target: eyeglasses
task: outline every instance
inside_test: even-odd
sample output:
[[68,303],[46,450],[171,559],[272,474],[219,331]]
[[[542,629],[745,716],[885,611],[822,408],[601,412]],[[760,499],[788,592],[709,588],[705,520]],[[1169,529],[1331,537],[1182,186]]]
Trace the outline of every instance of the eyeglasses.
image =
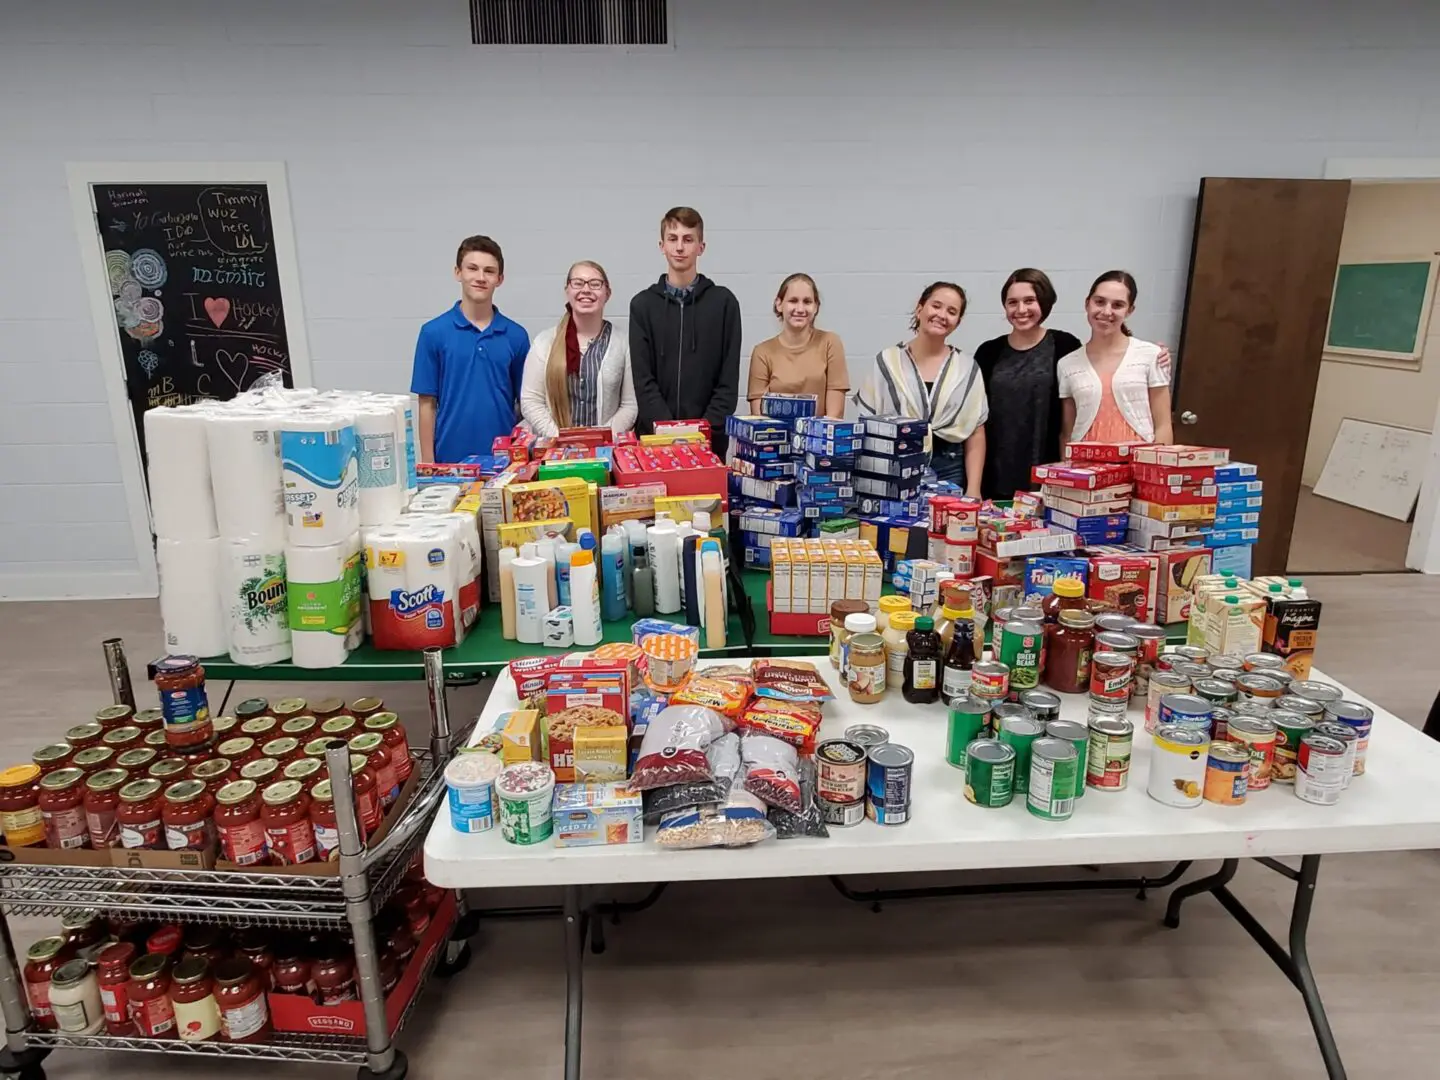
[[570,278],[568,282],[569,287],[578,290],[582,289],[599,290],[607,286],[607,282],[601,278],[584,279],[580,278]]

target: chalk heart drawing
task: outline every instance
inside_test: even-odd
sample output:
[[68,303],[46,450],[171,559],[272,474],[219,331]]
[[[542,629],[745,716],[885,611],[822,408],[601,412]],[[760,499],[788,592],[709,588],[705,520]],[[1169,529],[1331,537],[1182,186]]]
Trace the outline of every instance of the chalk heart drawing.
[[203,303],[208,316],[217,329],[221,327],[230,314],[231,310],[231,302],[225,298],[206,298]]
[[239,352],[232,353],[226,350],[216,350],[215,354],[217,366],[226,379],[232,383],[237,392],[244,391],[244,377],[248,368],[250,360],[249,355]]

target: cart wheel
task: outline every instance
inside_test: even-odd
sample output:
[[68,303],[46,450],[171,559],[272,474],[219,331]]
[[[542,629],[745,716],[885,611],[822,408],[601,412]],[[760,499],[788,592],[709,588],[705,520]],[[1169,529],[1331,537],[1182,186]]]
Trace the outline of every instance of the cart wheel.
[[436,965],[435,974],[440,977],[448,978],[457,974],[468,966],[472,955],[471,947],[468,941],[457,942],[452,940],[446,944],[446,956]]
[[408,1061],[405,1055],[397,1050],[394,1054],[394,1058],[391,1068],[381,1073],[374,1072],[367,1066],[362,1066],[358,1071],[357,1076],[358,1080],[405,1080],[408,1070]]

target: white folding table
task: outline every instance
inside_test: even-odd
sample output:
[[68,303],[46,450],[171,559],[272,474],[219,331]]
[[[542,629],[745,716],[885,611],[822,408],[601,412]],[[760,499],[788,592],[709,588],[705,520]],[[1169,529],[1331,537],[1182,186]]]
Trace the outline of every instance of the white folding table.
[[[1301,802],[1289,785],[1274,785],[1237,806],[1168,807],[1145,794],[1152,746],[1138,706],[1129,711],[1136,730],[1129,787],[1113,794],[1088,789],[1070,821],[1049,823],[1028,813],[1020,795],[1006,808],[982,809],[964,800],[962,773],[945,762],[946,712],[942,705],[911,706],[893,689],[878,705],[855,705],[843,690],[826,706],[821,738],[839,737],[852,722],[878,723],[915,754],[911,821],[889,828],[867,821],[850,828],[831,828],[829,838],[773,841],[738,850],[670,851],[648,840],[642,844],[572,849],[507,845],[497,830],[471,836],[454,831],[443,806],[424,844],[426,876],[444,889],[563,886],[567,965],[566,1080],[579,1080],[583,955],[587,928],[600,929],[581,903],[582,886],[658,883],[647,903],[670,881],[828,876],[846,897],[867,902],[996,890],[996,886],[957,886],[857,893],[845,886],[843,875],[1171,862],[1176,868],[1162,878],[1016,883],[1014,890],[1161,886],[1177,880],[1195,859],[1222,859],[1218,871],[1180,886],[1170,894],[1164,923],[1177,928],[1182,901],[1203,892],[1211,892],[1267,953],[1302,994],[1330,1080],[1346,1077],[1309,964],[1306,937],[1320,859],[1324,854],[1440,848],[1440,744],[1377,706],[1367,769],[1332,807]],[[1286,948],[1271,936],[1228,887],[1242,858],[1255,860],[1297,883]],[[499,677],[471,740],[491,729],[497,716],[518,704],[509,674]],[[1061,718],[1085,721],[1084,696],[1065,696]],[[835,674],[822,654],[811,658],[835,685]],[[1374,704],[1343,687],[1350,700]],[[1298,869],[1280,860],[1299,857]]]

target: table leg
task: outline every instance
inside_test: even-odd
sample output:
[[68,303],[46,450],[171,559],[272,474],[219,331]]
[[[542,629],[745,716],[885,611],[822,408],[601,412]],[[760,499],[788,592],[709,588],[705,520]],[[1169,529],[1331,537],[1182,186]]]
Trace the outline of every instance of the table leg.
[[1179,914],[1181,905],[1186,898],[1223,887],[1236,875],[1239,860],[1231,859],[1223,862],[1219,870],[1210,876],[1192,881],[1176,889],[1170,894],[1163,922],[1166,927],[1173,929],[1179,927]]
[[582,916],[580,886],[565,886],[563,910],[564,914],[565,948],[567,984],[565,1034],[565,1055],[564,1080],[580,1080],[581,1045],[583,1018],[583,973],[584,935],[581,922]]

